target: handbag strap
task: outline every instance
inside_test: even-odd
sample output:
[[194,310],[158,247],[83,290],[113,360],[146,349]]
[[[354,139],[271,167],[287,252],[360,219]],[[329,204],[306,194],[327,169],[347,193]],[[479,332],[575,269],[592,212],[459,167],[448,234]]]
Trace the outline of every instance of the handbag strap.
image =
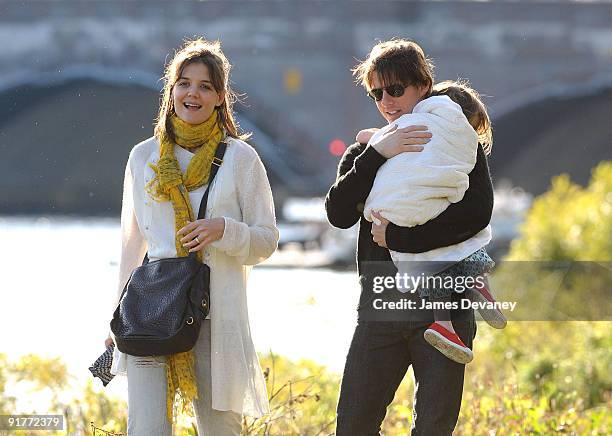
[[197,219],[201,219],[204,218],[207,206],[209,193],[210,188],[215,177],[223,161],[223,159],[226,149],[226,143],[223,141],[219,143],[217,148],[211,164],[210,176],[209,178],[208,185],[201,201],[198,214]]
[[[224,139],[218,145],[216,149],[215,154],[212,161],[208,185],[202,198],[199,208],[198,212],[197,219],[203,219],[205,216],[208,201],[209,193],[211,186],[216,175],[223,161],[223,159],[227,146]],[[148,253],[146,253],[142,265],[149,263]],[[197,253],[193,252],[188,254],[191,257],[195,257]],[[184,189],[184,184],[179,186]]]

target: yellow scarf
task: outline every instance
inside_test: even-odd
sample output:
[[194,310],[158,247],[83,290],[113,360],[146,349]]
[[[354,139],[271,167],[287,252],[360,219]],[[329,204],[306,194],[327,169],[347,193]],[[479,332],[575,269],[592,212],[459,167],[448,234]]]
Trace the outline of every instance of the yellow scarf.
[[[211,165],[217,146],[224,135],[218,119],[217,110],[203,123],[196,125],[188,124],[173,114],[170,121],[177,144],[188,149],[201,146],[192,158],[184,175],[174,154],[174,145],[166,135],[160,139],[160,158],[157,165],[149,164],[155,172],[155,177],[144,188],[156,201],[171,201],[174,210],[175,218],[176,251],[178,257],[188,256],[188,250],[183,246],[177,233],[189,221],[194,221],[197,217],[192,210],[188,193],[208,183]],[[193,399],[198,398],[193,352],[189,351],[168,356],[166,369],[167,375],[167,419],[172,422],[174,407],[174,400],[178,394],[177,409],[190,414]],[[202,262],[202,253],[197,252],[198,259]]]

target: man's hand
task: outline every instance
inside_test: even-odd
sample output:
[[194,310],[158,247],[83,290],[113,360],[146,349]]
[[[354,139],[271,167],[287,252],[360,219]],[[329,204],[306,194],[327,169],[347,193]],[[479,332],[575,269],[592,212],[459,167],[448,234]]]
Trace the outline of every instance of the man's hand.
[[403,152],[421,152],[424,148],[422,144],[427,144],[432,136],[428,130],[427,126],[408,126],[399,130],[395,124],[392,129],[383,136],[379,141],[372,145],[376,151],[386,158],[389,159]]
[[373,241],[382,247],[387,248],[386,239],[386,229],[389,221],[383,217],[377,211],[372,211],[373,220],[372,225],[371,233],[373,238]]

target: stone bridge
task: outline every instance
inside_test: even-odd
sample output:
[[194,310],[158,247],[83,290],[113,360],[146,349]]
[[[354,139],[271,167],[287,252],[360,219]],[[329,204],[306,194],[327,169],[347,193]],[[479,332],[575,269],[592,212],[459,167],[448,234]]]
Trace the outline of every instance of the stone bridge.
[[610,155],[612,60],[612,4],[567,2],[256,1],[167,2],[163,1],[39,1],[33,2],[0,2],[0,153],[0,213],[54,211],[60,213],[117,214],[124,162],[131,146],[152,134],[164,64],[184,38],[198,36],[219,40],[233,65],[233,83],[246,96],[237,108],[243,129],[254,132],[252,141],[265,161],[275,192],[281,200],[289,195],[321,195],[334,177],[338,140],[348,144],[360,128],[381,125],[381,119],[361,88],[355,85],[349,71],[377,40],[400,36],[418,41],[436,64],[436,79],[467,78],[484,96],[493,116],[496,140],[491,161],[495,181],[506,179],[534,193],[545,191],[551,176],[565,170],[580,182],[586,183],[591,166]]

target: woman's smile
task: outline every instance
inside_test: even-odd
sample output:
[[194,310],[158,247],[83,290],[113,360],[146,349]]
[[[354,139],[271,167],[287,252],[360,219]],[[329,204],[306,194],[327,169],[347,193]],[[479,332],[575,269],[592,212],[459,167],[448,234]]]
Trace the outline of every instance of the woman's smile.
[[203,106],[196,103],[192,103],[186,102],[183,104],[187,110],[192,111],[196,111],[202,108],[202,107]]

